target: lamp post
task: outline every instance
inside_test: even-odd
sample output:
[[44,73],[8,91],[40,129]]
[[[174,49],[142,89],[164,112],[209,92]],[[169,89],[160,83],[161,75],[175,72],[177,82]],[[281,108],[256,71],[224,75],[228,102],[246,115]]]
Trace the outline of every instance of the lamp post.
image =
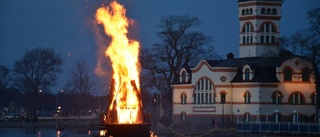
[[256,120],[257,124],[258,124],[260,120],[259,119],[259,110],[257,110],[256,113],[257,113]]
[[268,111],[266,111],[266,123],[268,123]]
[[275,115],[276,113],[275,121],[277,125],[278,122],[278,110],[275,110]]
[[39,95],[37,95],[36,106],[36,113],[40,112],[39,111],[39,103],[40,93],[42,93],[42,92],[41,88],[40,91],[39,89],[37,94]]
[[[61,90],[57,93],[56,98],[56,112],[60,111],[59,110],[58,105],[59,94],[64,92],[64,90]],[[60,108],[61,110],[61,107]]]
[[224,129],[224,108],[225,98],[222,98],[221,102],[222,104],[222,129]]
[[237,123],[239,123],[239,115],[240,109],[237,109]]
[[296,114],[296,110],[293,110],[293,120],[294,126],[296,123],[296,119],[297,121]]

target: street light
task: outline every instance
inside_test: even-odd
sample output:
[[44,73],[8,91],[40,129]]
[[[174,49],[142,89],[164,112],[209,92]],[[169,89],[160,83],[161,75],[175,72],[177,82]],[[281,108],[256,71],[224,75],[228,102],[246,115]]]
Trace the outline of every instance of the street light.
[[266,111],[266,123],[268,123],[268,111]]
[[293,110],[294,115],[293,116],[293,123],[296,124],[296,119],[297,121],[296,116],[296,110]]
[[[64,90],[59,90],[61,91],[57,93],[56,98],[56,112],[58,112],[59,108],[58,109],[58,104],[59,94],[64,92]],[[60,109],[62,108],[60,107],[59,105]]]
[[225,98],[223,98],[221,99],[222,107],[222,129],[224,129],[224,108]]
[[275,110],[275,115],[276,113],[275,121],[277,125],[278,122],[278,110]]
[[258,124],[260,120],[259,116],[260,118],[259,111],[259,110],[256,111],[257,115],[256,118],[257,122],[256,120],[257,124]]

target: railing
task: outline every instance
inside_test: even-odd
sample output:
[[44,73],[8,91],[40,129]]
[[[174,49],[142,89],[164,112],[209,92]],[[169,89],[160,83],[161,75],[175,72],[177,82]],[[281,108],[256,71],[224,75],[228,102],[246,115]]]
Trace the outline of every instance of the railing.
[[291,122],[270,122],[266,123],[260,122],[261,123],[253,122],[239,122],[237,125],[237,132],[245,132],[268,133],[283,133],[302,134],[320,134],[320,124],[316,123],[306,122],[295,122],[297,123]]

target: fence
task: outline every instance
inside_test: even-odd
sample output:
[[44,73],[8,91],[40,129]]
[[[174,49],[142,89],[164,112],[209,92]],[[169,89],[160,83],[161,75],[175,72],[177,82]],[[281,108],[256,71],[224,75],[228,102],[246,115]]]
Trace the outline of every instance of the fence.
[[270,122],[266,123],[248,122],[239,122],[237,125],[237,132],[247,132],[270,133],[283,133],[302,134],[320,134],[320,124],[316,123],[306,122],[295,122],[297,123],[291,122]]

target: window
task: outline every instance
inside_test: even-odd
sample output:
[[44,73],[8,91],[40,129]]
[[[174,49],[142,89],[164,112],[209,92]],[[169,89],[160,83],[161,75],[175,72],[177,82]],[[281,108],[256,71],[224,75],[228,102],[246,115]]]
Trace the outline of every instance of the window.
[[246,10],[242,9],[242,15],[245,15],[245,11]]
[[266,23],[268,24],[265,24],[266,30],[266,32],[269,32],[270,30],[270,24]]
[[310,70],[306,68],[302,70],[302,81],[304,82],[308,82],[310,79]]
[[277,9],[275,8],[272,9],[272,14],[277,14]]
[[292,81],[292,73],[290,69],[288,68],[287,67],[284,71],[284,81]]
[[269,36],[266,36],[266,43],[270,43]]
[[260,39],[260,43],[264,43],[264,36],[261,36]]
[[244,80],[246,81],[250,81],[250,71],[247,67],[247,69],[245,69],[245,76]]
[[246,91],[244,95],[244,103],[246,104],[250,104],[251,95],[249,91]]
[[226,101],[226,93],[221,93],[220,95],[221,99],[220,97],[221,100],[221,103],[225,103]]
[[187,82],[186,77],[186,72],[184,70],[182,73],[182,82],[181,80],[182,83]]
[[271,9],[269,7],[267,10],[267,14],[271,14]]
[[247,37],[243,36],[243,42],[241,43],[245,44],[246,40],[245,38]]
[[317,93],[315,92],[313,93],[312,93],[310,97],[311,99],[311,104],[316,105],[317,99],[316,97]]
[[[259,31],[261,32],[260,39],[260,43],[273,43],[277,42],[274,40],[276,39],[274,31],[275,33],[276,31],[276,29],[274,24],[270,23],[265,23],[261,25]],[[273,33],[270,33],[271,32]]]
[[271,36],[271,43],[275,43],[275,36]]
[[283,96],[281,92],[277,91],[275,91],[272,95],[273,104],[281,104],[281,103]]
[[186,100],[187,98],[186,93],[182,93],[180,97],[181,99],[181,104],[186,104]]
[[265,8],[262,8],[261,11],[262,14],[265,14],[266,11]]
[[211,104],[215,103],[215,92],[213,88],[213,84],[209,79],[205,78],[199,80],[195,87],[196,87],[193,96],[194,100],[194,104]]
[[292,93],[289,97],[291,97],[289,99],[291,100],[289,100],[291,104],[296,105],[298,105],[303,104],[304,100],[304,98],[302,94],[298,92],[296,92]]

